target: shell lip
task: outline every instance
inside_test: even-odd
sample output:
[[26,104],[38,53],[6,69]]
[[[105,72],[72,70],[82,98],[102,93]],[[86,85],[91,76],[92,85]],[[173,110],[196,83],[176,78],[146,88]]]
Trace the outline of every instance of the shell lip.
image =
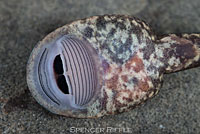
[[[96,99],[93,98],[98,98],[97,96],[101,95],[97,92],[94,96],[90,102],[82,107],[78,108],[77,106],[78,109],[74,108],[67,108],[63,106],[62,107],[58,106],[60,107],[55,106],[55,105],[44,98],[37,89],[37,84],[36,86],[35,82],[34,73],[35,75],[34,67],[36,66],[36,62],[35,61],[38,55],[40,55],[41,50],[45,47],[45,45],[49,44],[49,42],[52,44],[59,40],[62,37],[67,35],[60,35],[56,38],[50,38],[52,39],[46,38],[44,39],[37,44],[34,48],[30,55],[27,65],[26,72],[26,76],[27,82],[29,89],[32,94],[32,95],[40,105],[44,107],[48,110],[52,112],[52,113],[59,114],[63,115],[63,112],[65,116],[72,116],[77,115],[74,113],[82,113],[82,117],[83,115],[87,116],[87,108],[90,107],[91,103],[93,103]],[[74,35],[70,35],[70,34],[66,36],[75,37],[77,37]],[[100,89],[101,89],[101,86],[97,87]],[[99,65],[102,63],[96,63]],[[97,55],[96,59],[98,57]]]

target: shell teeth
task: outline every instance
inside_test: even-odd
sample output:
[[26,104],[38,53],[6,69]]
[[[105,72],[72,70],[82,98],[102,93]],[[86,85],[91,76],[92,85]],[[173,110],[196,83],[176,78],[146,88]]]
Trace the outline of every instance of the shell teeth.
[[67,36],[65,35],[59,39],[54,43],[44,50],[43,54],[39,57],[38,70],[38,77],[40,85],[40,90],[42,89],[43,94],[49,99],[53,102],[59,105],[64,105],[68,107],[75,107],[75,108],[84,106],[84,105],[88,104],[94,95],[97,87],[97,75],[95,69],[94,59],[93,61],[92,55],[86,45],[91,45],[86,42],[78,39],[74,37]]

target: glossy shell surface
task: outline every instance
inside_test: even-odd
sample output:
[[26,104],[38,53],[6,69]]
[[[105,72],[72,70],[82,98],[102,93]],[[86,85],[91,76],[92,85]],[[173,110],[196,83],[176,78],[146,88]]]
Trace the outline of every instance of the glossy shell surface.
[[[174,64],[179,62],[174,61],[173,56],[165,60],[164,51],[171,47],[166,38],[160,41],[156,41],[156,38],[146,23],[134,17],[122,15],[106,15],[102,16],[95,16],[73,22],[57,29],[48,35],[41,41],[37,45],[34,49],[30,57],[27,68],[27,81],[31,92],[38,102],[43,106],[54,113],[71,117],[83,118],[98,117],[105,115],[118,113],[127,111],[142,103],[149,98],[153,97],[157,93],[161,85],[162,77],[165,69],[170,61],[170,64]],[[93,88],[86,88],[94,92],[88,99],[84,94],[83,88],[77,88],[77,91],[82,90],[77,94],[81,96],[78,98],[86,101],[79,101],[78,105],[65,106],[66,103],[60,103],[62,105],[58,105],[50,99],[47,98],[39,89],[37,74],[35,71],[38,65],[38,61],[45,49],[54,50],[56,53],[56,49],[51,48],[56,44],[55,42],[59,40],[63,41],[63,38],[72,38],[72,43],[74,40],[84,42],[84,47],[88,50],[90,55],[91,55],[94,66],[94,71],[96,74],[94,78],[90,78],[94,85]],[[70,64],[69,60],[64,63],[64,59],[61,55],[62,64]],[[173,42],[172,36],[168,38],[172,43],[176,43],[176,38]],[[165,44],[163,48],[155,44]],[[79,69],[83,68],[85,65],[78,65]],[[63,71],[62,74],[67,75]],[[71,103],[71,99],[67,103]],[[175,66],[178,67],[179,63]],[[69,44],[68,47],[72,47]],[[195,54],[191,59],[194,58]],[[168,59],[172,58],[171,61]],[[66,40],[65,44],[67,44]],[[78,60],[81,56],[79,56]],[[173,69],[169,69],[169,71]]]

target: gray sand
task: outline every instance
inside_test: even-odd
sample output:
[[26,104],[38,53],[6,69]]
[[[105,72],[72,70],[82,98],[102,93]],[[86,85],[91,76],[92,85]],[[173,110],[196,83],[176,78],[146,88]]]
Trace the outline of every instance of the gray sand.
[[96,133],[100,127],[106,131],[107,128],[124,128],[128,131],[134,133],[151,134],[160,133],[200,133],[200,83],[200,68],[193,69],[164,76],[164,83],[158,95],[140,107],[128,112],[117,115],[108,116],[96,119],[76,119],[55,115],[49,112],[43,108],[34,100],[29,91],[26,82],[26,64],[29,56],[35,44],[46,35],[58,27],[75,20],[93,15],[108,14],[126,14],[133,15],[142,19],[149,23],[157,34],[177,33],[186,33],[200,32],[200,0],[163,0],[159,3],[158,0],[81,0],[79,1],[71,0],[2,0],[0,2],[0,133],[50,133],[64,133],[75,132],[71,127],[80,128],[96,128]]

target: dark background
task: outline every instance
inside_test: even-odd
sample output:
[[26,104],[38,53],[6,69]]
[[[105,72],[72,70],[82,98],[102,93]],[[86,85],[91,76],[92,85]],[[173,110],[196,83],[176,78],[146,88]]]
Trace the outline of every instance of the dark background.
[[200,33],[200,0],[109,0],[22,0],[0,0],[0,133],[69,133],[70,127],[104,128],[108,127],[121,128],[131,128],[132,133],[144,133],[148,134],[163,133],[200,133],[200,68],[193,69],[164,76],[164,83],[158,95],[144,105],[133,110],[119,115],[106,116],[102,118],[94,119],[76,119],[55,115],[49,112],[43,108],[34,100],[29,91],[26,82],[26,64],[29,56],[35,44],[49,33],[59,27],[72,21],[94,15],[107,14],[124,14],[133,15],[144,20],[151,25],[156,34],[179,33]]

